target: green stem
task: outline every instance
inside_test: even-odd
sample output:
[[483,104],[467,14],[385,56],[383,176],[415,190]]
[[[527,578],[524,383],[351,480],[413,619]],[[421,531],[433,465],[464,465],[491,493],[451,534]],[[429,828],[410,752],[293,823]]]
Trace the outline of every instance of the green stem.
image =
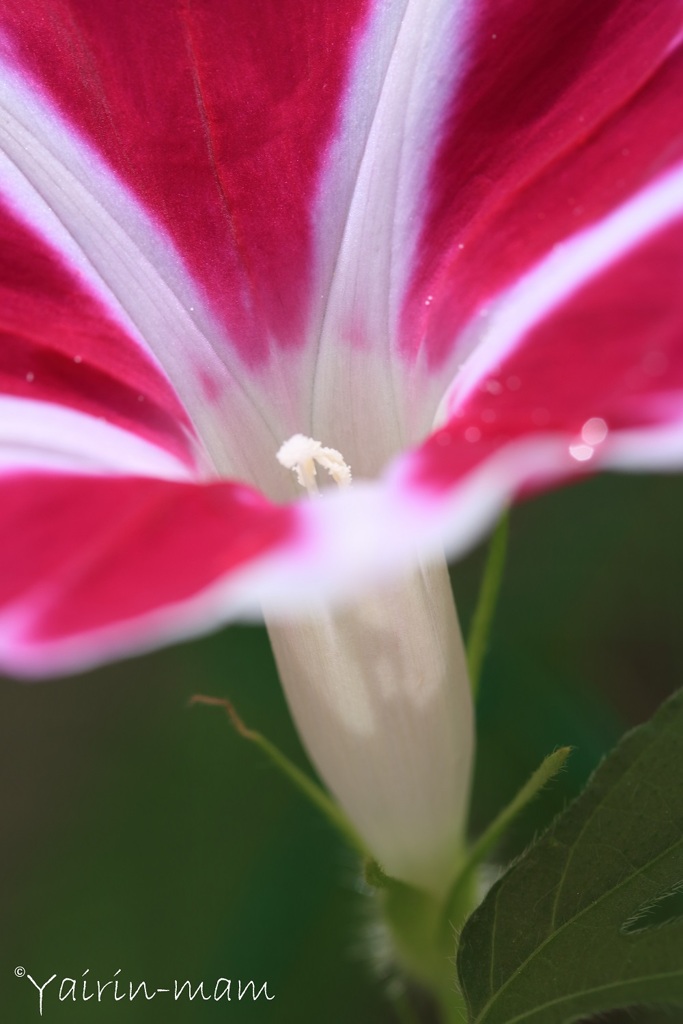
[[473,696],[476,698],[491,627],[501,585],[507,549],[508,527],[508,515],[506,511],[501,518],[496,528],[490,543],[483,576],[468,638],[467,651],[468,666]]
[[[458,987],[455,964],[456,942],[456,930],[445,931],[441,926],[443,915],[442,901],[423,891],[395,880],[388,888],[377,890],[377,895],[384,917],[392,936],[397,961],[405,972],[430,993],[438,1007],[440,1024],[466,1024],[468,1016],[464,998]],[[458,931],[473,908],[474,886],[469,894],[472,898],[468,903],[464,894],[459,911],[459,919],[453,923]]]

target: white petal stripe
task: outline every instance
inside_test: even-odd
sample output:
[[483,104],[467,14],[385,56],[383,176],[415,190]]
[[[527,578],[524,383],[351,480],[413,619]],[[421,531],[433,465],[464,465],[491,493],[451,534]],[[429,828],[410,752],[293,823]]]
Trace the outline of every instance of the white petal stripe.
[[[268,406],[254,402],[241,369],[230,359],[231,347],[168,235],[151,218],[115,174],[30,81],[3,63],[0,45],[0,189],[12,212],[58,252],[72,272],[103,304],[109,314],[170,380],[208,452],[203,461],[212,461],[220,474],[253,479],[244,445],[239,443],[240,425],[247,425],[253,445],[259,438],[267,451],[278,445],[263,419]],[[203,381],[208,377],[219,391],[229,393],[229,402],[208,403]]]
[[0,469],[11,467],[57,469],[82,473],[137,474],[176,480],[196,479],[185,464],[168,452],[139,436],[98,418],[74,409],[43,401],[0,395]]
[[495,370],[533,328],[590,280],[668,224],[683,216],[683,165],[678,165],[593,226],[580,232],[556,246],[550,254],[519,280],[513,287],[496,298],[485,312],[477,315],[477,330],[481,339],[474,347],[441,403],[434,423],[441,423],[461,407],[479,383]]

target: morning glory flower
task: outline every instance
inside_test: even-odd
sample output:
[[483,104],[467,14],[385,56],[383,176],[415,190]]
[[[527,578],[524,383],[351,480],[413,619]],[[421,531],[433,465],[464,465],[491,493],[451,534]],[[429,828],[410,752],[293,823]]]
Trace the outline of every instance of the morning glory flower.
[[458,554],[480,537],[515,495],[601,469],[670,469],[683,463],[683,135],[680,124],[682,9],[679,2],[540,0],[280,0],[276,3],[45,0],[39,10],[7,0],[0,18],[0,325],[0,513],[5,541],[0,554],[0,664],[11,674],[45,677],[215,628],[233,617],[265,614],[289,702],[315,764],[375,855],[399,877],[437,888],[447,884],[467,799],[472,742],[469,688],[443,553]]

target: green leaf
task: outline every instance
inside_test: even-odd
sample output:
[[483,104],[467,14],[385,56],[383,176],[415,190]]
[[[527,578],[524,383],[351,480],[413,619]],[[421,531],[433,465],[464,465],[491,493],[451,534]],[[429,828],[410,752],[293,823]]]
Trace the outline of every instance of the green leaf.
[[611,1009],[648,1003],[683,1005],[683,918],[676,915],[676,896],[683,879],[683,694],[682,690],[668,701],[649,723],[630,732],[600,766],[582,794],[496,884],[463,928],[458,958],[460,980],[473,1024],[561,1024]]

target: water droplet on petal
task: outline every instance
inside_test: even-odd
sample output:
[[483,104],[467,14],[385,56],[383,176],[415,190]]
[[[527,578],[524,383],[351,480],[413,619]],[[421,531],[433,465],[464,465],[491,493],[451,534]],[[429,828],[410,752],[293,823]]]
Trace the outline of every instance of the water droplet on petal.
[[482,410],[481,414],[481,418],[484,423],[492,423],[496,421],[497,415],[495,411],[489,408]]
[[506,381],[506,384],[509,390],[514,391],[518,390],[521,386],[521,381],[519,377],[515,375],[509,376]]
[[35,378],[35,374],[32,372],[27,372],[26,375],[26,381],[29,382],[33,382]]
[[481,431],[478,427],[474,426],[470,426],[465,430],[464,434],[465,440],[471,443],[477,443],[481,438]]
[[585,444],[574,444],[569,446],[569,453],[577,462],[584,462],[590,460],[594,453],[594,449],[591,445]]
[[435,435],[435,440],[438,445],[445,447],[449,446],[451,443],[451,437],[449,431],[441,431]]
[[82,361],[82,356],[78,355],[73,356],[73,361],[79,365]]
[[608,428],[605,420],[599,417],[593,417],[586,421],[581,430],[581,439],[588,445],[595,446],[603,442],[607,436],[608,432]]
[[428,295],[425,300],[424,304],[426,305],[430,305],[433,301],[434,297],[433,295]]
[[485,387],[486,391],[491,394],[496,395],[501,393],[503,389],[501,383],[495,379],[491,379],[486,382]]

